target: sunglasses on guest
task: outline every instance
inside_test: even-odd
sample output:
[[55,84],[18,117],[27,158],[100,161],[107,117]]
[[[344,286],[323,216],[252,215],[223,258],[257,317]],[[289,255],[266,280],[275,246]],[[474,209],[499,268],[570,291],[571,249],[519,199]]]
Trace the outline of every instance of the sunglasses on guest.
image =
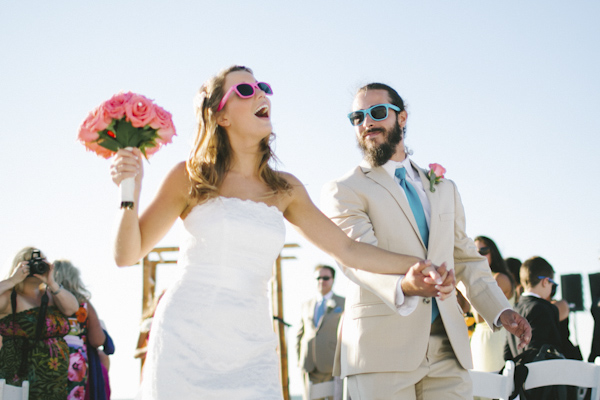
[[320,276],[315,278],[317,279],[315,280],[321,280],[328,281],[332,278],[328,276]]
[[258,82],[254,83],[241,83],[233,86],[226,92],[219,105],[217,111],[220,111],[225,105],[228,99],[234,91],[241,98],[245,99],[253,97],[255,94],[255,89],[261,90],[267,95],[272,95],[273,93],[272,89],[268,83],[262,82]]
[[544,279],[548,279],[548,281],[552,284],[551,295],[550,293],[550,298],[553,298],[556,293],[557,289],[557,287],[560,285],[552,279],[553,278],[542,276],[538,276],[538,279],[542,280]]
[[362,124],[366,117],[366,114],[370,116],[372,120],[376,121],[380,121],[385,120],[388,116],[388,110],[391,109],[397,112],[401,112],[400,108],[394,105],[387,103],[383,104],[378,104],[371,107],[367,109],[354,111],[348,114],[348,117],[352,125],[355,126]]
[[537,278],[541,280],[546,279],[548,279],[549,282],[557,287],[560,285],[552,279],[553,278],[542,276],[538,276]]
[[491,251],[489,247],[483,247],[478,250],[478,251],[480,255],[486,255],[490,253]]

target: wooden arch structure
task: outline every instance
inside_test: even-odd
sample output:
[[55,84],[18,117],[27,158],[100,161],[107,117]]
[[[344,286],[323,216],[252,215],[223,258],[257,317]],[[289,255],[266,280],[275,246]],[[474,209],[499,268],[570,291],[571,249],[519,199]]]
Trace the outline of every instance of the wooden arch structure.
[[[282,260],[296,259],[296,256],[283,256],[281,253],[276,260],[273,267],[273,277],[271,283],[273,322],[274,330],[278,337],[279,341],[278,351],[280,358],[280,376],[284,396],[284,400],[290,400],[289,387],[288,358],[287,345],[285,335],[285,330],[286,324],[284,318],[283,305]],[[148,315],[155,306],[157,297],[161,294],[156,294],[156,278],[157,266],[163,264],[177,264],[177,259],[178,247],[156,247],[141,261],[143,269],[142,304],[142,315]],[[284,248],[296,248],[300,245],[294,244],[285,244]]]

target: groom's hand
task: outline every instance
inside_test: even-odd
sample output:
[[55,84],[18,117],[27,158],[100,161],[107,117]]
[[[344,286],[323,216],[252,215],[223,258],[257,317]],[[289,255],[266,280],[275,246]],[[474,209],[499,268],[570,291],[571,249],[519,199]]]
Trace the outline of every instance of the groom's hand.
[[454,291],[456,287],[456,283],[454,269],[448,270],[445,261],[437,270],[443,279],[442,283],[435,286],[438,291],[438,299],[442,301],[451,296]]
[[[436,284],[438,285],[443,284],[444,280],[439,273],[439,269],[432,265],[430,261],[421,261],[411,267],[402,280],[401,284],[401,288],[405,296],[436,297],[440,291],[436,288]],[[445,275],[445,269],[441,271]]]
[[515,336],[519,338],[518,349],[521,349],[528,345],[531,339],[532,335],[531,327],[526,318],[523,317],[519,314],[512,310],[505,310],[500,316],[499,320],[506,330]]

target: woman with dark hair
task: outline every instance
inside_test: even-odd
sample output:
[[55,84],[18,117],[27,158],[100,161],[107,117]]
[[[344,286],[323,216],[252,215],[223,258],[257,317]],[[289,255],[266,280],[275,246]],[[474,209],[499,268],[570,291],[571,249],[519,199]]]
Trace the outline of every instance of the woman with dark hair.
[[515,285],[516,294],[516,298],[515,302],[518,302],[520,296],[523,292],[523,288],[520,282],[520,269],[522,262],[516,258],[510,257],[505,259],[506,265],[509,271],[512,275],[514,279]]
[[19,251],[15,256],[7,278],[0,282],[0,332],[4,343],[0,351],[0,378],[5,380],[10,385],[21,386],[23,381],[30,381],[29,400],[65,400],[67,396],[67,380],[69,364],[69,352],[64,337],[69,331],[67,316],[75,313],[78,307],[76,297],[54,280],[54,265],[49,263],[41,251],[32,247],[26,247]]
[[[471,347],[473,358],[474,369],[482,371],[493,372],[499,371],[504,365],[504,346],[506,342],[506,331],[501,329],[494,332],[483,318],[474,312],[476,324],[471,339]],[[504,293],[511,305],[515,305],[515,299],[516,287],[514,279],[508,270],[506,264],[493,240],[485,236],[477,236],[474,240],[480,254],[487,258],[490,267],[495,280]]]
[[[169,174],[148,208],[138,217],[137,200],[133,210],[123,209],[114,249],[116,263],[121,266],[132,265],[148,253],[169,230],[177,218],[181,218],[186,232],[180,249],[179,262],[183,267],[182,277],[168,289],[158,306],[152,324],[140,395],[145,400],[175,398],[246,399],[281,400],[282,396],[275,336],[268,307],[267,290],[273,263],[281,250],[285,239],[284,218],[313,243],[345,265],[378,273],[402,274],[414,265],[431,268],[428,263],[414,257],[398,255],[352,240],[313,205],[301,182],[291,174],[275,171],[268,163],[274,157],[270,145],[273,138],[271,119],[270,85],[256,80],[247,67],[234,66],[223,71],[202,86],[195,100],[198,129],[189,159],[177,165]],[[113,181],[118,184],[125,178],[135,177],[138,200],[143,172],[142,155],[138,149],[119,151],[112,165]],[[435,287],[441,298],[453,291],[453,284]]]

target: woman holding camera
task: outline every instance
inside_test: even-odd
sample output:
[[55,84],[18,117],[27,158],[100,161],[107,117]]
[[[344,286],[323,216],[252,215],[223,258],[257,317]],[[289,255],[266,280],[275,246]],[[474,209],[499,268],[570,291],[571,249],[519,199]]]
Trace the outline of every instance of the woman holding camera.
[[30,384],[29,400],[63,400],[67,398],[67,376],[69,365],[69,349],[63,337],[70,331],[67,317],[73,314],[79,309],[75,296],[57,284],[54,278],[54,266],[47,261],[43,253],[33,247],[26,247],[16,254],[9,272],[10,277],[0,282],[0,333],[4,343],[0,351],[0,378],[6,380],[7,384],[20,386],[26,379]]

